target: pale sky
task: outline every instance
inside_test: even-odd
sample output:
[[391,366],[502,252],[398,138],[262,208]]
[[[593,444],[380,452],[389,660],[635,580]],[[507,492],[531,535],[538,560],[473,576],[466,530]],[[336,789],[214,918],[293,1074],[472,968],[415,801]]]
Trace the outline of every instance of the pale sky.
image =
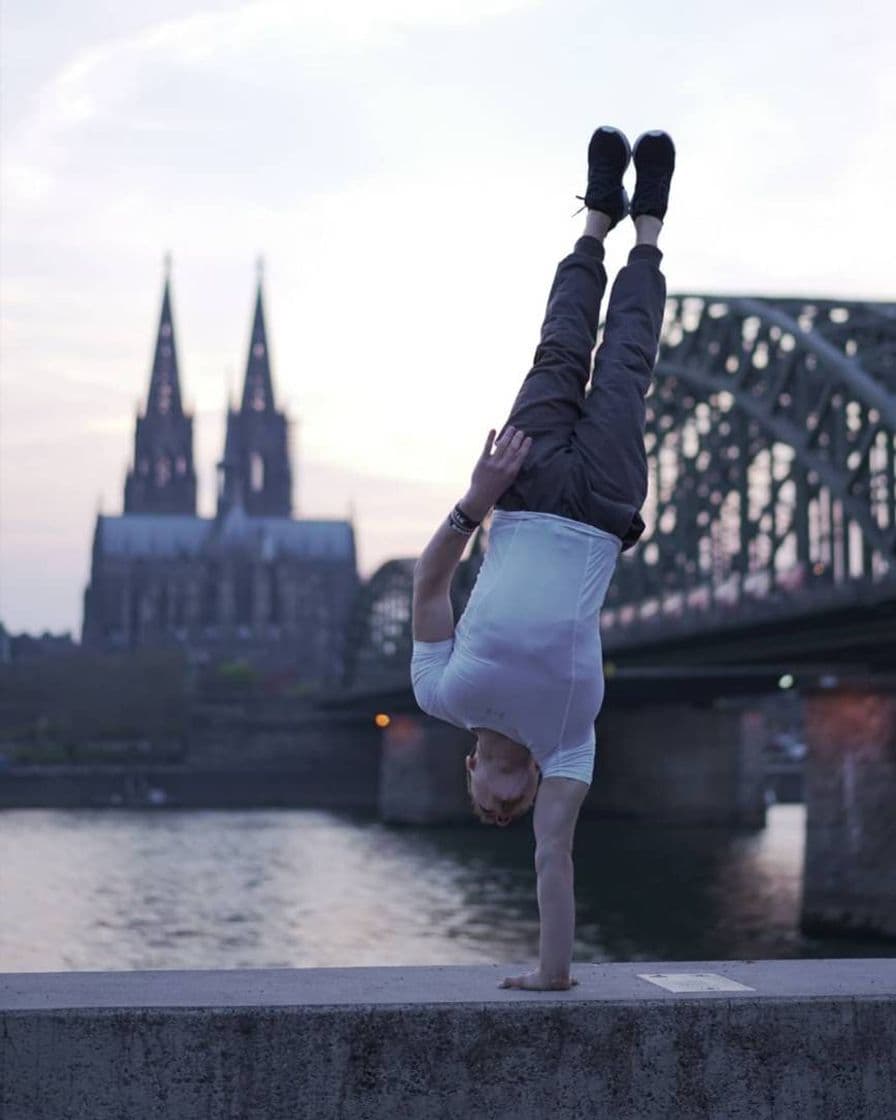
[[[597,3],[581,0],[347,0],[221,3],[4,0],[2,33],[2,381],[0,385],[0,618],[12,631],[79,630],[95,514],[120,512],[137,406],[146,396],[166,251],[173,253],[173,304],[184,398],[193,409],[201,513],[211,515],[228,386],[241,386],[251,321],[256,257],[264,254],[267,319],[276,394],[295,422],[296,503],[300,517],[344,517],[353,501],[362,576],[393,555],[417,555],[466,484],[489,427],[501,427],[530,362],[554,266],[582,229],[574,195],[583,193],[587,139],[601,122],[623,128],[632,140],[644,129],[667,128],[677,143],[678,163],[661,243],[669,292],[738,292],[893,299],[896,244],[889,208],[896,189],[896,22],[891,3]],[[608,237],[607,270],[619,268],[634,237],[627,221]]]

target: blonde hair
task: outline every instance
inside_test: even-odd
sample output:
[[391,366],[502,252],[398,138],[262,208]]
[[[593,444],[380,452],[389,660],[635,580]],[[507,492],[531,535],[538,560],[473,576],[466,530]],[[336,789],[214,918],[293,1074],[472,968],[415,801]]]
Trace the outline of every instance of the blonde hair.
[[[472,771],[465,766],[467,789],[474,815],[484,824],[494,824],[497,823],[489,818],[475,799],[472,790]],[[516,798],[499,802],[502,811],[514,818],[522,814],[515,811],[526,799],[526,792]],[[476,753],[478,742],[468,753],[467,758],[473,758]],[[536,787],[536,793],[541,781],[541,769],[536,765],[538,772],[538,783]],[[534,796],[528,808],[534,803]]]

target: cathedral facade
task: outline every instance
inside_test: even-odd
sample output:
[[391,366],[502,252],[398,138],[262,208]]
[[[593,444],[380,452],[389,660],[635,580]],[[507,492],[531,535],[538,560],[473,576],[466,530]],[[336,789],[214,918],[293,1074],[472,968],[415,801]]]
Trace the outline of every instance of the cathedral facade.
[[126,475],[123,514],[97,517],[93,541],[90,583],[84,594],[83,646],[111,650],[153,645],[181,645],[196,661],[244,660],[257,667],[291,671],[304,682],[326,686],[342,679],[347,620],[358,589],[354,528],[349,520],[300,520],[293,516],[289,419],[276,407],[261,285],[259,280],[240,407],[228,407],[224,451],[217,468],[217,510],[214,518],[197,517],[192,418],[183,409],[172,309],[170,277],[166,276],[146,406],[136,420],[133,461]]

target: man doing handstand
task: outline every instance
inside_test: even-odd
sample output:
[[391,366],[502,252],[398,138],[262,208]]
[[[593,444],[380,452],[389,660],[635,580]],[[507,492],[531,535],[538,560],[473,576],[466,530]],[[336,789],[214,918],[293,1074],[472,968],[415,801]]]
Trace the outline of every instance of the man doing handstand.
[[[646,497],[645,402],[657,355],[665,302],[665,284],[657,241],[666,211],[676,152],[669,136],[660,130],[644,133],[631,149],[622,131],[603,125],[589,143],[585,233],[557,268],[535,357],[501,434],[490,431],[467,491],[420,555],[414,573],[412,683],[421,710],[474,733],[477,745],[466,761],[468,789],[479,819],[504,826],[534,805],[535,862],[540,923],[539,967],[531,973],[505,979],[501,986],[531,989],[569,989],[575,919],[572,849],[578,812],[593,778],[596,720],[604,695],[599,615],[619,554],[635,544],[645,529],[639,511]],[[449,590],[468,537],[494,506],[489,543],[471,595],[455,630]],[[612,287],[601,346],[592,360],[607,277],[603,263],[605,235],[628,213],[634,221],[637,241]],[[632,156],[637,173],[631,203],[622,179]]]

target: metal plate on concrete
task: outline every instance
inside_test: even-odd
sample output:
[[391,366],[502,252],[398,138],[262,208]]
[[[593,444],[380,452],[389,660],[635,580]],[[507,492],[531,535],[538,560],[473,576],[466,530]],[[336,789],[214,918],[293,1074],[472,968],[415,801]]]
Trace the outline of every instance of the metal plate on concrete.
[[730,991],[754,991],[755,989],[716,973],[663,973],[659,974],[637,974],[640,978],[672,992]]

